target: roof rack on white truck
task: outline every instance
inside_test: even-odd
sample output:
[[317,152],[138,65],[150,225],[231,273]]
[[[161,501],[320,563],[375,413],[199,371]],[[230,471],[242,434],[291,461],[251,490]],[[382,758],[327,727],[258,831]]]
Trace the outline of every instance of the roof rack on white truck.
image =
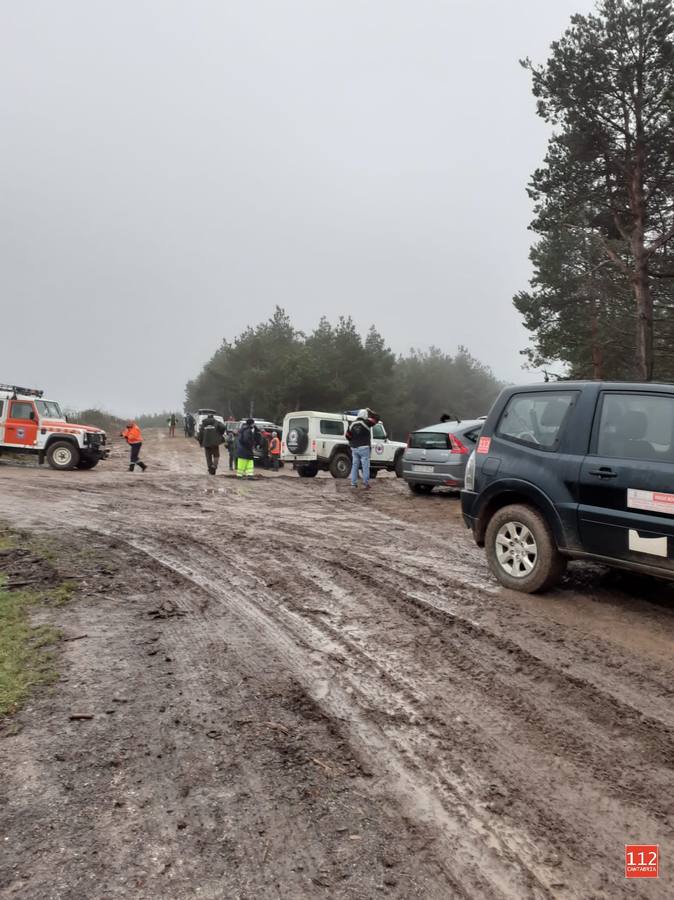
[[106,432],[98,428],[68,422],[57,402],[44,399],[44,391],[7,384],[0,384],[0,454],[6,452],[37,455],[40,465],[46,461],[53,469],[91,469],[109,455]]
[[[293,466],[301,477],[315,477],[320,470],[328,471],[336,478],[347,478],[351,468],[351,449],[345,435],[349,425],[357,418],[351,413],[330,413],[314,411],[298,411],[285,415],[283,426],[282,459]],[[372,429],[370,477],[376,477],[379,471],[385,470],[394,472],[400,478],[402,474],[402,457],[407,444],[389,440],[383,422],[378,422]]]

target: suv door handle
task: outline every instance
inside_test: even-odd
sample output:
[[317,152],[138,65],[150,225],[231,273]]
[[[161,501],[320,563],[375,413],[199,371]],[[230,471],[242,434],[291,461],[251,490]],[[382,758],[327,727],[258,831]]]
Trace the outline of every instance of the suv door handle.
[[597,469],[589,469],[588,474],[601,478],[616,478],[618,473],[612,469],[608,467],[601,467]]

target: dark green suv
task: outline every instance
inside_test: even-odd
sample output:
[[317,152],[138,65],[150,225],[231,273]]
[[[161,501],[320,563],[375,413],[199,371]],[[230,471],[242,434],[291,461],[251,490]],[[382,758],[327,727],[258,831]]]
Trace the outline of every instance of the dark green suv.
[[568,558],[585,558],[674,580],[674,384],[587,382],[560,382],[552,384],[511,387],[503,391],[486,419],[477,446],[467,466],[462,502],[463,517],[479,545],[485,547],[491,570],[504,586],[527,592],[544,591],[562,578]]

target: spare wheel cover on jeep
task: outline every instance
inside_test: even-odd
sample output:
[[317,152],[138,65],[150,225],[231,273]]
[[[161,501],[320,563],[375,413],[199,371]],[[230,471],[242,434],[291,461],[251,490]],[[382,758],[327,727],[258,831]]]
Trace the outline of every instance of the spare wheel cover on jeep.
[[297,455],[303,454],[306,450],[308,445],[308,434],[305,429],[298,427],[293,427],[288,433],[286,441],[287,450],[292,454]]

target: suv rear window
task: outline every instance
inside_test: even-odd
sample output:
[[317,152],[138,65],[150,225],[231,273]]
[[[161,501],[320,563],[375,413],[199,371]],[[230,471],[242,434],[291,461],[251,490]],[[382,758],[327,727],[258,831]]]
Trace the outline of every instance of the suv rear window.
[[296,428],[303,429],[308,433],[309,427],[309,419],[306,417],[299,417],[297,418],[291,418],[288,423],[288,433],[292,430]]
[[344,433],[344,422],[340,420],[320,420],[319,426],[321,434],[331,436],[342,436]]
[[603,399],[597,439],[597,455],[607,457],[653,461],[674,462],[674,397],[661,395],[605,393]]
[[540,391],[538,392],[515,394],[510,398],[497,427],[496,435],[544,450],[552,451],[557,449],[563,424],[571,407],[576,399],[577,392]]
[[408,446],[413,449],[436,450],[447,450],[449,445],[448,437],[447,433],[441,432],[415,432],[410,435]]

